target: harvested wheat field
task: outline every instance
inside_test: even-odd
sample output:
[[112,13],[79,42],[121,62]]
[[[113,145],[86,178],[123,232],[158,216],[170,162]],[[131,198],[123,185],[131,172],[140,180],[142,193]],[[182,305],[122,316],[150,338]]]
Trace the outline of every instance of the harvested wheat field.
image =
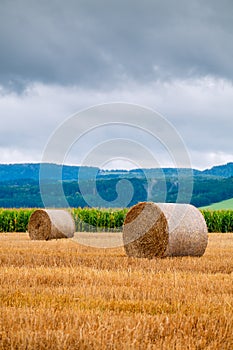
[[105,249],[85,247],[70,239],[63,239],[51,241],[32,241],[27,234],[21,233],[0,234],[0,349],[161,349],[233,349],[233,234],[210,234],[208,246],[203,257],[179,257],[149,260],[127,257],[123,248]]

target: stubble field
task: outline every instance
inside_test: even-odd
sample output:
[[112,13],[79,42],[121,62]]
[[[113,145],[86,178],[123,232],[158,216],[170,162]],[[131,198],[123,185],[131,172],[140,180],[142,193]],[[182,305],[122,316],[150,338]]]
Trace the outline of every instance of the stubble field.
[[233,233],[210,234],[208,247],[204,256],[200,258],[188,257],[146,260],[146,259],[127,258],[122,247],[113,249],[95,248],[84,246],[72,240],[43,241],[30,241],[26,233],[0,233],[0,349],[165,349],[233,349]]

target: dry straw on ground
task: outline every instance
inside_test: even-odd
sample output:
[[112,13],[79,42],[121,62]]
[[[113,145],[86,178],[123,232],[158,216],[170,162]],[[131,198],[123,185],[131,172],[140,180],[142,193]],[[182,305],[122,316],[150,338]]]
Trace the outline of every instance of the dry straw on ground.
[[128,256],[152,258],[157,257],[182,256],[203,256],[208,242],[208,230],[204,218],[198,209],[191,205],[185,204],[155,203],[149,202],[142,202],[132,207],[126,216],[123,228],[123,240],[125,250]]
[[68,212],[64,210],[57,210],[49,209],[51,210],[37,209],[31,216],[29,221],[28,228],[29,235],[32,240],[46,240],[62,238],[69,238],[74,236],[75,228],[75,224],[72,215]]

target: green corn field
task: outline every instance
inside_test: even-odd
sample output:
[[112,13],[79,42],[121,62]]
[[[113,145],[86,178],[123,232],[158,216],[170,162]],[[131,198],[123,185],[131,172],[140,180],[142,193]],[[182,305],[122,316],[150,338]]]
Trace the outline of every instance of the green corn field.
[[77,232],[114,232],[121,231],[124,220],[128,209],[107,209],[85,208],[78,208],[70,210],[74,218]]
[[[128,209],[109,209],[87,208],[74,208],[69,210],[74,217],[77,232],[117,232],[122,230],[122,226]],[[23,232],[27,231],[28,223],[31,215],[36,209],[0,209],[0,232]],[[210,210],[201,210],[207,224],[208,230],[210,232],[233,232],[233,210],[218,210],[214,211]]]
[[23,232],[27,231],[27,227],[28,225],[29,219],[34,210],[35,209],[0,209],[0,232]]
[[[69,210],[73,216],[75,223],[77,232],[117,232],[122,230],[122,226],[128,209],[108,209],[86,208],[74,208]],[[36,209],[0,209],[0,232],[26,232],[27,230],[29,220],[31,215]]]
[[233,232],[233,210],[200,210],[203,215],[205,219],[208,229],[209,232]]

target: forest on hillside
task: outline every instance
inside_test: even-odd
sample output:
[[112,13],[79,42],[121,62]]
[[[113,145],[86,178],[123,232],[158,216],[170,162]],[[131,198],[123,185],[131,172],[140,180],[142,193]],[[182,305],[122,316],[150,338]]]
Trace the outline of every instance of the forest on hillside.
[[[69,181],[67,180],[62,182],[62,188],[68,205],[72,207],[84,207],[88,206],[95,207],[129,207],[141,201],[168,202],[173,202],[190,203],[198,207],[204,206],[233,197],[233,177],[227,178],[216,178],[208,176],[196,176],[193,178],[187,177],[182,179],[183,189],[178,195],[180,185],[177,177],[172,176],[164,178],[147,178],[143,177],[139,178],[133,177],[127,179],[127,181],[119,181],[125,178],[120,177],[116,178],[101,178],[94,180]],[[30,179],[21,179],[0,182],[0,207],[10,208],[29,207],[33,208],[38,207],[44,207],[44,201],[41,195],[41,189],[38,181]],[[43,184],[43,191],[46,195],[46,206],[55,207],[64,207],[64,201],[59,191],[61,185],[60,181],[50,180]],[[191,199],[188,190],[186,194],[185,187],[189,190],[193,181],[193,189]],[[132,192],[129,201],[129,185]],[[120,184],[120,199],[118,196],[119,186]]]

